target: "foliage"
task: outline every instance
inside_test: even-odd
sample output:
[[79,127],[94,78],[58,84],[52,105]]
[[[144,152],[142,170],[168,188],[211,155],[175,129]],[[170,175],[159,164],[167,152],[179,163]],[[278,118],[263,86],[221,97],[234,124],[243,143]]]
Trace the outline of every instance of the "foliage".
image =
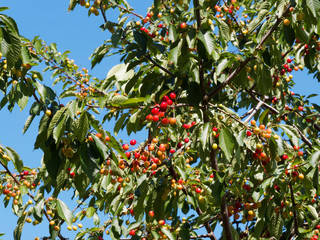
[[[0,109],[7,107],[11,112],[17,104],[22,111],[32,101],[23,131],[27,131],[35,118],[40,118],[39,129],[34,147],[43,151],[42,165],[35,169],[29,169],[11,147],[0,146],[1,186],[5,206],[12,206],[13,213],[19,217],[13,239],[20,239],[25,222],[39,224],[48,220],[50,237],[64,239],[60,231],[65,224],[70,230],[74,221],[80,221],[84,218],[92,218],[96,227],[79,231],[76,239],[101,239],[106,232],[115,240],[128,236],[132,239],[193,239],[197,238],[222,239],[317,239],[319,224],[319,169],[320,151],[319,130],[319,105],[310,102],[311,96],[303,96],[290,91],[294,84],[293,72],[305,69],[320,81],[320,41],[319,0],[285,0],[249,1],[155,0],[145,17],[136,13],[125,0],[82,1],[70,0],[69,12],[81,5],[88,8],[89,15],[102,15],[102,30],[111,32],[111,37],[91,54],[92,67],[103,63],[103,59],[117,53],[121,58],[121,63],[112,68],[105,79],[97,79],[86,69],[80,69],[68,56],[69,52],[59,53],[55,44],[47,44],[38,37],[31,40],[21,37],[13,18],[0,14],[1,35],[0,89],[3,94]],[[117,133],[123,130],[132,133],[147,132],[148,138],[141,144],[131,140],[129,144],[116,139]],[[73,190],[79,204],[73,211],[60,199],[61,191]],[[41,73],[34,70],[37,65],[45,66],[44,71],[50,71],[54,80],[52,88],[46,85]],[[113,21],[106,17],[111,10],[119,9],[119,18]],[[116,120],[113,132],[106,131],[106,121]],[[219,237],[213,235],[219,222],[224,230]],[[32,200],[24,202],[23,195],[29,195]],[[203,228],[206,234],[198,233]],[[124,221],[130,215],[130,221]]]

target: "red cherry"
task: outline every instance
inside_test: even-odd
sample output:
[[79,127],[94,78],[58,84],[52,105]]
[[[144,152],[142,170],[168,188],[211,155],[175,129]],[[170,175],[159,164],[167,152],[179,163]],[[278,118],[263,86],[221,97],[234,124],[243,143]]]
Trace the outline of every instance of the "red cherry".
[[163,26],[163,24],[158,24],[158,28],[162,28]]
[[275,190],[279,192],[280,190],[280,186],[279,185],[275,185],[274,188]]
[[157,116],[153,116],[153,122],[158,122],[159,120],[159,116],[155,115]]
[[[181,148],[182,147],[182,143],[180,141],[177,145],[177,148]],[[319,166],[319,168],[320,168],[320,167]]]
[[130,152],[126,152],[125,155],[126,153],[127,158],[130,158],[131,154]]
[[196,191],[196,193],[199,193],[197,194],[201,193],[201,188],[197,188]]
[[152,121],[153,120],[153,116],[150,114],[146,116],[146,120],[148,121]]
[[280,157],[284,160],[287,160],[288,158],[288,156],[286,155],[282,155],[282,157]]
[[170,153],[172,154],[175,153],[175,149],[170,149]]
[[138,142],[134,139],[130,141],[130,145],[132,145],[132,146],[136,144]]
[[185,141],[183,142],[188,143],[189,142],[189,138],[187,138],[183,140]]
[[129,232],[129,233],[131,236],[135,236],[135,230],[134,229]]
[[159,113],[160,109],[156,107],[151,110],[152,115],[155,115]]
[[184,21],[183,23],[180,24],[180,28],[182,29],[186,29],[187,25]]
[[162,121],[163,126],[164,125],[168,125],[169,123],[169,119],[167,118],[163,118]]
[[122,146],[124,151],[128,150],[129,149],[129,145],[127,144],[123,144]]
[[214,127],[213,126],[213,131],[217,132],[218,130],[218,128]]
[[168,105],[167,102],[161,102],[160,107],[161,111],[166,111]]
[[302,106],[299,106],[298,109],[299,111],[303,111],[304,110]]
[[162,102],[167,102],[169,99],[170,98],[166,95],[162,97],[164,98],[161,99]]
[[170,93],[169,97],[173,100],[176,98],[176,94],[174,93]]
[[173,105],[173,102],[170,98],[169,100],[168,98],[167,103],[169,106]]
[[145,27],[141,27],[140,29],[141,31],[145,31]]
[[136,159],[139,159],[141,155],[139,154],[141,153],[136,152],[134,155]]
[[247,133],[247,137],[250,137],[252,135],[251,131],[247,131],[246,135]]
[[292,61],[292,59],[288,58],[287,61],[287,63],[291,63]]
[[297,177],[299,175],[297,171],[293,171],[292,173],[292,177]]
[[149,211],[149,215],[150,217],[154,217],[154,211],[150,210],[152,211]]
[[135,214],[133,209],[131,209],[130,212],[131,215],[133,216]]
[[289,68],[289,65],[288,64],[284,64],[284,68],[287,69]]

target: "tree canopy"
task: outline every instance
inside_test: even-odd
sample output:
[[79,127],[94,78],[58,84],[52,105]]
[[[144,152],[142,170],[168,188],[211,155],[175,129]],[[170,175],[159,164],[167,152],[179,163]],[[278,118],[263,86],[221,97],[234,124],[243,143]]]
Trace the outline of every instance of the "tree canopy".
[[[311,101],[314,95],[306,96],[291,91],[295,83],[294,72],[305,69],[320,81],[320,14],[320,0],[268,0],[264,1],[240,0],[154,0],[146,13],[137,13],[126,0],[70,0],[69,12],[81,7],[87,8],[89,17],[101,17],[101,29],[112,35],[90,55],[92,69],[112,55],[118,55],[121,61],[109,71],[105,79],[99,79],[90,74],[90,70],[78,67],[74,61],[68,58],[69,51],[61,52],[56,44],[46,42],[38,37],[30,40],[21,36],[14,19],[5,14],[6,7],[0,7],[0,89],[1,93],[0,110],[6,107],[11,111],[16,108],[26,111],[27,102],[32,102],[23,130],[25,133],[35,118],[40,120],[34,148],[43,151],[41,166],[31,170],[12,147],[0,145],[0,185],[4,206],[12,208],[13,213],[19,217],[13,239],[20,240],[24,223],[49,225],[48,235],[42,239],[68,239],[68,230],[82,228],[80,220],[91,217],[96,227],[79,230],[76,239],[104,239],[108,233],[112,239],[208,239],[212,240],[263,239],[318,239],[320,225],[319,182],[320,140],[319,105]],[[72,191],[79,205],[71,210],[61,197],[62,191]],[[146,141],[140,142],[129,138],[132,133],[146,133]],[[126,131],[129,140],[117,139],[119,131]],[[117,18],[109,19],[109,12],[118,12]],[[44,72],[49,72],[54,80],[44,78]],[[220,224],[220,236],[214,233]],[[43,72],[35,71],[41,67]]]

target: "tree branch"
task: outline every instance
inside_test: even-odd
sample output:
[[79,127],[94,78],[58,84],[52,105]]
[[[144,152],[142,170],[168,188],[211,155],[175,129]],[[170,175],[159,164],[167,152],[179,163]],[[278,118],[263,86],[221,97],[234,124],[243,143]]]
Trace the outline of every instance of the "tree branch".
[[[249,57],[244,60],[244,61],[240,63],[239,67],[233,71],[225,81],[211,92],[208,97],[209,97],[209,99],[213,98],[216,95],[228,84],[234,79],[237,75],[254,57]],[[277,20],[270,30],[264,35],[260,42],[255,49],[254,52],[258,51],[263,45],[266,41],[272,34],[282,22],[283,17],[287,16],[290,11],[289,12],[289,7],[290,9],[291,5],[289,5],[282,15],[282,16],[277,18]]]
[[293,189],[291,184],[290,182],[289,187],[290,187],[291,199],[293,205],[294,223],[294,230],[295,234],[299,234],[298,225],[297,215],[296,212],[296,207],[295,209],[296,205],[294,196]]
[[176,75],[170,71],[159,64],[152,59],[149,55],[145,55],[146,58],[156,66],[165,72],[173,77],[176,77]]
[[253,116],[254,118],[254,116],[261,107],[262,107],[263,103],[262,101],[259,101],[257,105],[255,107],[251,113],[247,118],[247,119],[243,121],[246,123],[248,123]]

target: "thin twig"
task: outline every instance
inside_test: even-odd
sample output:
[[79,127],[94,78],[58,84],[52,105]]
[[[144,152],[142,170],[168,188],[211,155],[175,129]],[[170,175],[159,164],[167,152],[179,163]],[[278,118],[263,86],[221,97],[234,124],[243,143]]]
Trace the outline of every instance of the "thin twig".
[[100,5],[100,9],[105,22],[106,24],[107,20],[103,6],[103,2],[101,0]]
[[165,72],[173,77],[176,77],[176,75],[167,69],[162,66],[152,59],[149,55],[145,55],[146,58],[156,66]]
[[291,200],[293,205],[294,223],[294,228],[295,234],[299,234],[298,225],[297,215],[296,212],[296,207],[295,209],[296,205],[294,195],[292,186],[293,185],[289,184],[291,196]]

